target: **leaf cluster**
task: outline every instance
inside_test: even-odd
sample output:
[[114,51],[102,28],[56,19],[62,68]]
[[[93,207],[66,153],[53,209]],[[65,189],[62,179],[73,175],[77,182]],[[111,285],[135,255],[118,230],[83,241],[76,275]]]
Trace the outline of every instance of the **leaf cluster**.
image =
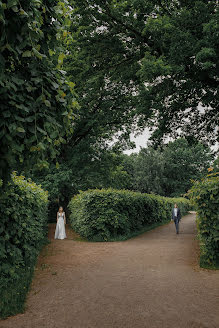
[[192,185],[191,179],[199,179],[205,175],[213,159],[213,155],[211,149],[200,143],[196,143],[190,144],[189,141],[183,138],[179,138],[176,140],[170,142],[164,146],[156,149],[150,146],[146,148],[142,148],[138,154],[129,158],[124,159],[124,167],[128,161],[127,172],[129,173],[132,184],[132,189],[142,192],[152,192],[161,195],[171,197],[176,197],[184,195],[189,190]]
[[74,89],[74,84],[66,76],[66,72],[62,69],[63,53],[64,45],[69,37],[66,31],[69,18],[67,10],[68,2],[46,1],[37,0],[29,2],[22,0],[0,1],[0,94],[1,98],[0,111],[0,139],[1,143],[0,158],[0,175],[5,181],[9,178],[11,170],[15,168],[17,162],[26,167],[30,167],[37,163],[40,169],[48,165],[47,159],[55,158],[58,153],[60,145],[66,142],[67,136],[73,132],[73,110],[77,105]]

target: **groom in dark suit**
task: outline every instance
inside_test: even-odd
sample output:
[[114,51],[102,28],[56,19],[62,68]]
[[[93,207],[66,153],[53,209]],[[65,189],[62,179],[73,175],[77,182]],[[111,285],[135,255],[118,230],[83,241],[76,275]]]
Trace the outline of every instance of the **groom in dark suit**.
[[172,212],[172,220],[174,220],[175,225],[176,229],[176,233],[179,234],[179,222],[181,218],[181,215],[180,210],[177,205],[178,204],[175,204],[173,209]]

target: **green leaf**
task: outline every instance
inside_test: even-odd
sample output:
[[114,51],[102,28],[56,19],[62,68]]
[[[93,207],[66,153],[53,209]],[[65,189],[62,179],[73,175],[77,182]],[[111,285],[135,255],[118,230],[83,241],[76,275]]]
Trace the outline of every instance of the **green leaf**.
[[51,104],[49,100],[44,100],[44,102],[47,107],[51,107]]
[[18,11],[19,13],[19,8],[16,6],[14,6],[13,5],[12,10],[17,13]]
[[33,52],[37,58],[42,59],[44,57],[46,57],[46,55],[42,54],[35,48],[31,49],[33,50]]
[[48,133],[39,127],[37,127],[37,130],[42,133],[42,134],[47,135],[47,134]]
[[10,117],[11,115],[10,111],[8,109],[7,111],[3,111],[3,116],[6,118]]
[[17,130],[17,131],[21,133],[25,133],[25,131],[22,127],[18,127]]
[[7,7],[10,8],[17,5],[18,4],[18,0],[8,0],[7,3]]
[[25,16],[29,16],[26,11],[25,11],[22,9],[20,9],[20,15]]
[[12,79],[15,84],[20,85],[24,84],[25,81],[24,80],[19,78],[15,76],[12,76]]
[[31,57],[32,56],[32,52],[28,50],[24,52],[23,51],[22,57]]
[[52,56],[55,54],[55,51],[54,51],[50,49],[49,50],[49,55]]
[[55,139],[58,135],[56,131],[55,131],[50,134],[50,138]]
[[75,86],[75,83],[71,82],[68,82],[68,85],[72,88],[76,87]]
[[63,64],[63,62],[65,55],[62,53],[61,53],[58,58],[58,64],[61,65]]
[[56,89],[60,88],[59,87],[59,84],[55,82],[52,82],[53,87]]
[[29,116],[31,117],[26,117],[25,120],[27,122],[33,122],[35,120],[35,116]]

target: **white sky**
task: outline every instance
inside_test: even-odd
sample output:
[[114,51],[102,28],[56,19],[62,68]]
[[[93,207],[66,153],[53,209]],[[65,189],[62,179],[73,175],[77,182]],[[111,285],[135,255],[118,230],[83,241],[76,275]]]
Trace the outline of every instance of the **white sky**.
[[146,128],[143,133],[137,136],[136,137],[134,133],[132,133],[130,139],[135,142],[136,146],[136,148],[129,150],[124,151],[124,153],[129,155],[130,154],[134,152],[139,152],[141,148],[146,148],[149,137],[150,139],[151,133],[148,128]]
[[[124,153],[130,155],[131,153],[135,153],[140,151],[141,148],[145,148],[147,147],[147,143],[151,135],[151,133],[147,127],[142,134],[135,136],[134,132],[133,134],[132,132],[130,139],[135,142],[136,146],[134,149],[126,150],[125,149]],[[216,145],[212,146],[212,150],[217,151],[219,150],[219,143],[216,143]]]

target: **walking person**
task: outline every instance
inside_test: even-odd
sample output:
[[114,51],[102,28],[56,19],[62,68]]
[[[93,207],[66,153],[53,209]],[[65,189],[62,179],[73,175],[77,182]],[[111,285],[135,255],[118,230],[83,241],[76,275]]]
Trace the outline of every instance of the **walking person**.
[[176,234],[179,234],[179,222],[181,218],[181,214],[180,209],[179,209],[177,204],[175,204],[173,209],[172,212],[172,221],[173,219],[175,224],[176,230]]
[[55,239],[63,239],[67,238],[65,230],[66,218],[64,210],[63,212],[63,207],[59,207],[59,209],[57,213],[57,221],[55,233]]

